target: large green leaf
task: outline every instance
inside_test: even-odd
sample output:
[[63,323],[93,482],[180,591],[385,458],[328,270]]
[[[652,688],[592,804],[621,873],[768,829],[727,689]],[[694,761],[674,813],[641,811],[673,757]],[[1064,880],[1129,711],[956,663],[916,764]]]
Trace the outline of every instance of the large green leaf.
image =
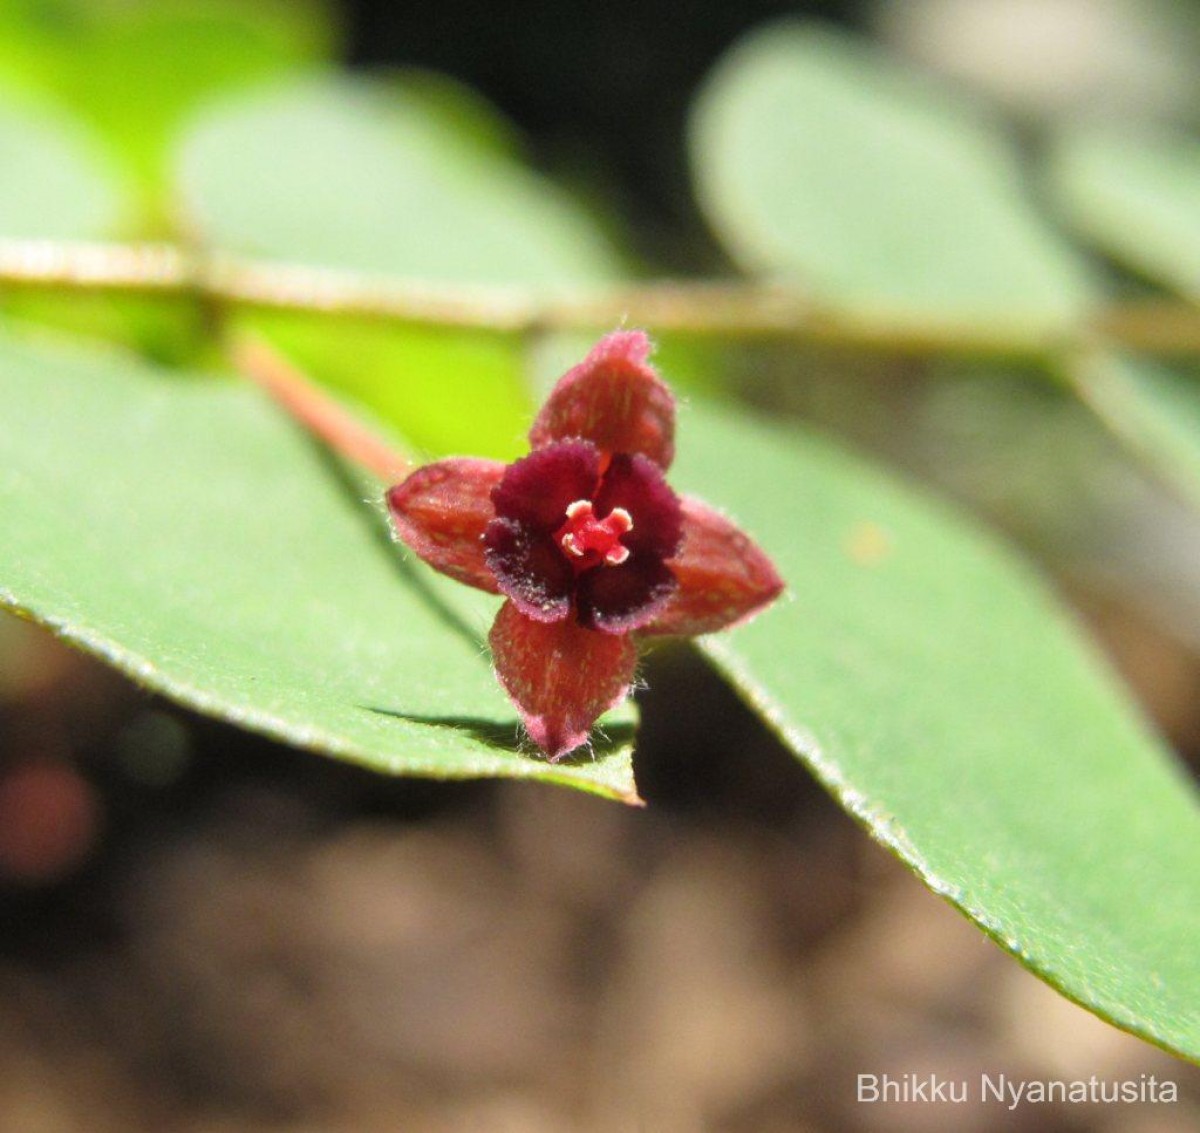
[[1200,508],[1200,375],[1139,358],[1098,353],[1078,357],[1066,365],[1066,376],[1075,390],[1117,437],[1149,468],[1195,506]]
[[[539,291],[616,278],[621,266],[592,219],[550,183],[529,173],[507,155],[507,129],[477,99],[412,82],[307,81],[237,99],[214,109],[198,122],[181,150],[179,180],[188,226],[206,243],[222,251],[435,284],[506,285]],[[516,452],[530,415],[518,342],[425,333],[389,326],[279,316],[253,321],[316,377],[356,396],[430,452],[473,450],[503,457]]]
[[1087,276],[1072,251],[1030,208],[1016,161],[1004,138],[977,109],[856,40],[813,25],[785,21],[751,34],[722,61],[703,92],[692,122],[692,156],[701,200],[715,226],[745,267],[798,281],[816,297],[851,307],[870,307],[897,317],[942,321],[987,316],[997,325],[1042,329],[1065,324],[1085,310],[1093,296]]
[[1096,127],[1080,128],[1061,137],[1050,160],[1051,185],[1066,216],[1077,228],[1116,259],[1151,278],[1196,299],[1200,299],[1200,142],[1195,137],[1158,135]]
[[284,740],[392,773],[448,778],[503,776],[554,782],[632,800],[628,711],[611,726],[614,742],[555,768],[519,749],[516,716],[491,675],[482,644],[496,601],[458,586],[446,587],[420,564],[404,565],[377,510],[364,503],[359,485],[340,485],[327,458],[249,386],[143,368],[125,356],[51,350],[0,338],[0,531],[0,605],[23,613],[179,702]]
[[728,508],[773,553],[791,593],[749,626],[704,640],[707,652],[852,814],[924,879],[1045,980],[1109,1020],[1187,1057],[1200,1058],[1200,813],[1193,784],[1142,724],[1109,674],[1038,578],[993,539],[826,443],[697,406],[681,420],[679,483]]

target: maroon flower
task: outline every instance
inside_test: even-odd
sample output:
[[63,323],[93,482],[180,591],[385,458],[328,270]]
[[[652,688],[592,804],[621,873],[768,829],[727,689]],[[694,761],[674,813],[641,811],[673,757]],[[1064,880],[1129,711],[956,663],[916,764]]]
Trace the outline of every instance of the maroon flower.
[[397,537],[434,568],[466,584],[506,596],[489,636],[496,675],[520,712],[529,734],[553,762],[584,743],[595,720],[627,695],[638,659],[632,634],[698,635],[727,627],[755,615],[780,593],[784,585],[764,552],[730,521],[701,501],[675,495],[663,476],[673,457],[674,397],[646,360],[651,347],[644,332],[611,333],[557,383],[531,429],[532,453],[510,465],[481,459],[452,458],[421,467],[387,493]]

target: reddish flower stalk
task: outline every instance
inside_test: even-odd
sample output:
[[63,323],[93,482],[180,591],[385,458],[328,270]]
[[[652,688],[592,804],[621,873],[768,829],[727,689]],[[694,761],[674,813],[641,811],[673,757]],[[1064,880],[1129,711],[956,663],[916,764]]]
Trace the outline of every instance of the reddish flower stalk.
[[386,481],[405,475],[411,470],[411,462],[362,425],[307,379],[305,375],[263,340],[243,335],[230,344],[234,366],[271,397],[280,407],[309,432],[318,437],[333,450]]
[[777,597],[784,585],[766,554],[728,519],[701,501],[675,495],[664,479],[674,453],[675,398],[647,361],[651,345],[642,331],[611,333],[557,383],[531,428],[531,453],[510,465],[476,458],[451,458],[419,468],[386,494],[397,537],[434,568],[468,585],[506,596],[489,636],[496,676],[516,705],[531,737],[553,762],[584,744],[595,720],[626,697],[637,664],[636,638],[648,635],[694,635],[719,630],[750,618]]

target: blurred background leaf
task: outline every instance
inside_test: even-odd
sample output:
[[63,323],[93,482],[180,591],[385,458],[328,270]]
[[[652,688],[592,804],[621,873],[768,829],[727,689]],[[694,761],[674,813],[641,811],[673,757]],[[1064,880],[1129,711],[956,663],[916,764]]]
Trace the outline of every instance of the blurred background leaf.
[[724,59],[702,93],[692,125],[692,150],[699,196],[717,230],[746,268],[790,279],[816,299],[849,308],[863,307],[939,323],[984,317],[999,326],[1064,326],[1082,315],[1096,299],[1096,290],[1080,258],[1033,210],[1026,198],[1021,170],[996,124],[965,100],[950,98],[926,77],[908,73],[864,43],[816,25],[788,21],[753,32]]
[[11,98],[0,103],[0,235],[13,238],[96,239],[113,236],[128,219],[128,205],[119,176],[94,137],[66,114],[25,99]]
[[4,0],[0,5],[0,81],[51,96],[91,124],[140,185],[147,211],[141,225],[162,225],[170,203],[164,199],[167,156],[185,119],[216,93],[246,87],[300,66],[310,66],[330,57],[338,44],[332,18],[322,0],[264,0],[251,5],[234,0]]
[[1158,134],[1126,126],[1124,130],[1109,128],[1078,129],[1061,135],[1051,155],[1050,184],[1065,216],[1080,233],[1121,264],[1157,284],[1200,302],[1200,141],[1191,136]]
[[1079,358],[1069,369],[1070,378],[1084,400],[1131,450],[1194,508],[1200,511],[1200,383],[1194,368],[1171,367],[1136,358],[1101,354]]

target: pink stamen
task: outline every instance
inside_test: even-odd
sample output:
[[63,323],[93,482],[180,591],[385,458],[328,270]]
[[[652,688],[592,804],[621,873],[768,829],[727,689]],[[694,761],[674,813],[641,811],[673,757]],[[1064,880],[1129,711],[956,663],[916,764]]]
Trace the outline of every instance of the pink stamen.
[[581,499],[570,504],[566,510],[566,522],[558,534],[558,541],[567,554],[578,559],[597,558],[609,565],[619,565],[629,558],[629,550],[619,541],[633,526],[632,518],[624,508],[615,508],[602,520],[596,518],[591,500]]

